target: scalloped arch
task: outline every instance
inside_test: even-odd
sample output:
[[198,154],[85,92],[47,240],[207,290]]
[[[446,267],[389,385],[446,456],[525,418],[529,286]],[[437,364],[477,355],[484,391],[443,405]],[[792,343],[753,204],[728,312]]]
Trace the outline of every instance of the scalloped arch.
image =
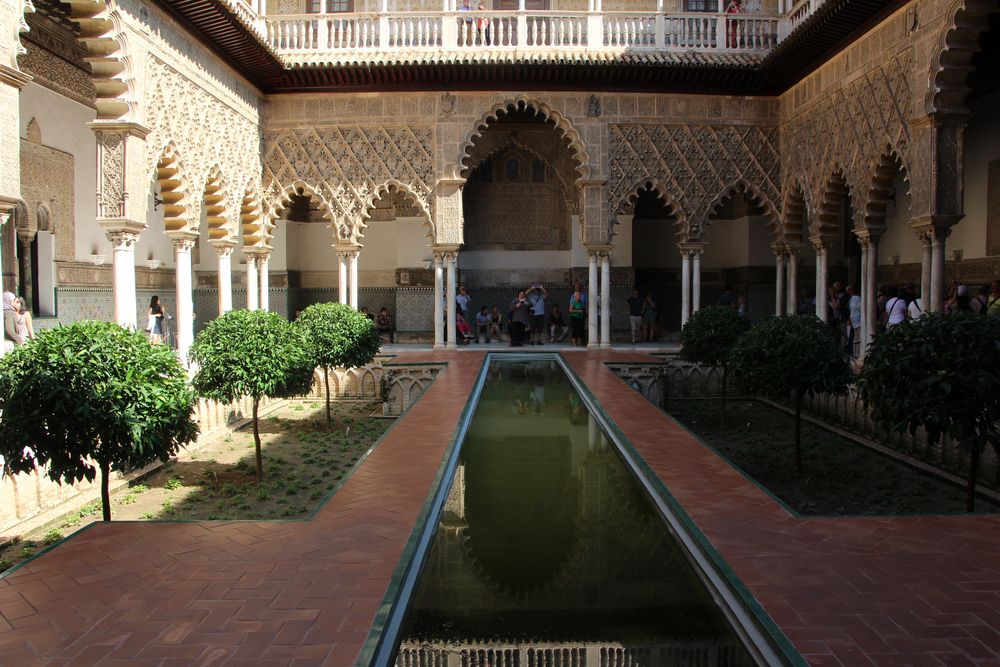
[[712,201],[708,208],[705,223],[702,229],[702,238],[707,232],[707,228],[711,225],[712,217],[716,215],[726,200],[737,194],[743,194],[764,210],[764,214],[767,219],[772,241],[777,241],[782,237],[781,219],[773,202],[758,188],[744,178],[738,178],[725,187]]
[[273,184],[270,190],[266,210],[262,215],[265,231],[265,240],[271,240],[270,230],[275,228],[277,220],[281,212],[287,208],[291,201],[292,195],[307,196],[319,202],[319,208],[322,212],[324,219],[330,222],[340,240],[350,239],[350,234],[344,234],[347,225],[343,223],[343,215],[337,215],[328,198],[323,195],[320,186],[313,186],[303,181],[296,181],[279,189],[277,183]]
[[371,218],[371,212],[376,208],[376,202],[393,189],[403,194],[406,201],[415,205],[419,208],[424,218],[424,224],[428,230],[428,238],[435,239],[435,229],[432,215],[426,202],[408,185],[395,179],[388,179],[373,189],[370,197],[365,201],[362,211],[362,220],[352,232],[352,237],[363,238],[362,230],[368,227],[364,221]]
[[810,237],[824,242],[837,237],[839,233],[840,217],[840,208],[845,199],[853,206],[854,200],[847,178],[845,170],[838,165],[833,170],[828,177],[820,195],[815,217],[808,228]]
[[609,237],[613,238],[618,215],[634,213],[634,206],[641,192],[648,191],[656,195],[671,212],[676,219],[674,224],[677,236],[681,238],[682,242],[687,239],[690,231],[686,215],[682,208],[676,202],[667,189],[656,178],[648,177],[636,181],[633,185],[611,208],[612,213],[609,228]]
[[590,175],[590,161],[580,134],[565,116],[545,103],[521,95],[495,105],[480,117],[466,136],[460,148],[457,163],[462,174],[467,174],[471,167],[466,165],[466,160],[471,156],[470,152],[475,142],[490,125],[498,120],[499,115],[509,110],[518,111],[532,109],[546,120],[554,123],[556,129],[567,142],[577,166],[575,170],[579,179],[588,179]]
[[788,183],[783,197],[781,231],[781,238],[775,240],[804,243],[804,236],[806,221],[810,217],[808,213],[811,209],[808,202],[808,191],[801,183],[798,178],[791,178]]
[[134,95],[127,36],[122,28],[123,21],[114,3],[109,0],[80,0],[69,3],[70,19],[79,26],[80,32],[78,39],[88,54],[82,59],[90,65],[92,81],[95,87],[95,103],[98,120],[121,120],[134,121],[135,110]]
[[[904,159],[897,149],[888,145],[885,150],[875,162],[868,172],[871,176],[864,206],[864,211],[861,221],[861,227],[879,233],[885,232],[886,212],[891,198],[894,194],[893,183],[897,173],[902,173],[904,183],[907,187],[910,183],[909,172]],[[905,196],[911,196],[908,187],[905,191]]]
[[209,241],[222,242],[231,242],[235,240],[235,231],[228,214],[228,195],[226,185],[219,166],[215,165],[210,169],[205,182],[203,201],[207,231]]
[[925,111],[929,114],[953,114],[966,115],[968,111],[964,100],[968,92],[968,77],[972,67],[972,58],[979,49],[979,37],[988,27],[989,14],[997,11],[996,0],[957,0],[952,3],[947,12],[948,19],[940,31],[934,47],[929,75],[930,80],[925,100]]
[[168,234],[172,232],[190,232],[197,229],[197,225],[192,221],[189,196],[189,187],[183,161],[175,145],[171,140],[162,150],[155,169],[157,182],[160,189],[160,197],[163,201],[164,221],[164,229]]

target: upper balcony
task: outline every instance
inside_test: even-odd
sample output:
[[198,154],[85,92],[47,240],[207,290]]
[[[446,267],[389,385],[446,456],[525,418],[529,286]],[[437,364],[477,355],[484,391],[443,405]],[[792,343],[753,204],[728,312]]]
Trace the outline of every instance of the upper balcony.
[[524,0],[516,10],[500,11],[455,7],[455,0],[445,0],[445,8],[439,11],[389,11],[387,0],[382,0],[374,12],[289,14],[263,16],[258,20],[266,42],[288,66],[336,65],[346,63],[397,61],[401,56],[412,62],[473,61],[477,62],[558,60],[562,62],[615,58],[627,53],[639,58],[674,53],[714,54],[713,62],[757,63],[826,0],[800,0],[784,14],[726,13],[720,5],[717,12],[665,12],[662,7],[651,11],[602,11],[601,0],[590,0],[588,11],[569,11],[526,9]]
[[[739,95],[769,95],[780,93],[835,52],[867,25],[873,25],[900,7],[906,0],[743,0],[740,13],[725,13],[722,0],[658,0],[655,9],[644,8],[654,0],[482,0],[470,0],[473,9],[466,9],[463,0],[155,0],[265,93],[415,90],[556,90],[676,92]],[[604,12],[605,1],[615,9]]]

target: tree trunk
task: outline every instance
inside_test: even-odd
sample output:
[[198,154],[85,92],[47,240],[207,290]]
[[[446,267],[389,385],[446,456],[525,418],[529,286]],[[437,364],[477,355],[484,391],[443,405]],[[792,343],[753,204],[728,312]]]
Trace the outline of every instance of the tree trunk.
[[101,489],[102,511],[103,521],[111,521],[110,495],[109,490],[110,464],[105,462],[100,463],[101,477]]
[[985,437],[983,437],[983,428],[980,428],[980,436],[973,444],[970,457],[968,478],[966,494],[966,511],[970,512],[974,512],[977,477],[981,450],[985,447]]
[[262,481],[262,459],[261,444],[259,432],[259,426],[258,413],[259,399],[254,397],[253,408],[253,432],[255,444],[256,472],[256,480],[258,483]]
[[324,365],[324,378],[326,401],[326,417],[328,430],[332,429],[331,409],[330,400],[330,392],[328,372],[328,368]]
[[796,468],[797,472],[801,477],[803,471],[801,444],[801,412],[803,400],[803,393],[797,391],[795,401],[795,427],[794,431],[795,443]]
[[727,366],[724,362],[722,366],[722,384],[721,388],[722,392],[722,428],[725,429],[726,425],[726,400],[727,392],[726,394],[727,384]]

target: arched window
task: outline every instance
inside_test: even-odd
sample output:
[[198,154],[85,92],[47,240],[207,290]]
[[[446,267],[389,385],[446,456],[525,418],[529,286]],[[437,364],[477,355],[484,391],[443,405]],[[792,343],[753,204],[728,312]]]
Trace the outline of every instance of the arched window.
[[520,164],[517,158],[511,158],[507,160],[505,167],[506,175],[506,180],[509,182],[516,182],[520,180]]

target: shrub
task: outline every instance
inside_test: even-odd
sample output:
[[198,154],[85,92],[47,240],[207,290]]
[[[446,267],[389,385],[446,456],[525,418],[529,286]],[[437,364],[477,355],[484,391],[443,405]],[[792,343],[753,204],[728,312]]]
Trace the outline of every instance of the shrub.
[[697,310],[685,324],[681,333],[682,346],[679,355],[681,359],[706,365],[715,368],[722,368],[722,414],[725,421],[725,410],[728,364],[730,352],[737,342],[749,329],[750,325],[746,318],[740,316],[733,308],[725,306],[714,306]]

